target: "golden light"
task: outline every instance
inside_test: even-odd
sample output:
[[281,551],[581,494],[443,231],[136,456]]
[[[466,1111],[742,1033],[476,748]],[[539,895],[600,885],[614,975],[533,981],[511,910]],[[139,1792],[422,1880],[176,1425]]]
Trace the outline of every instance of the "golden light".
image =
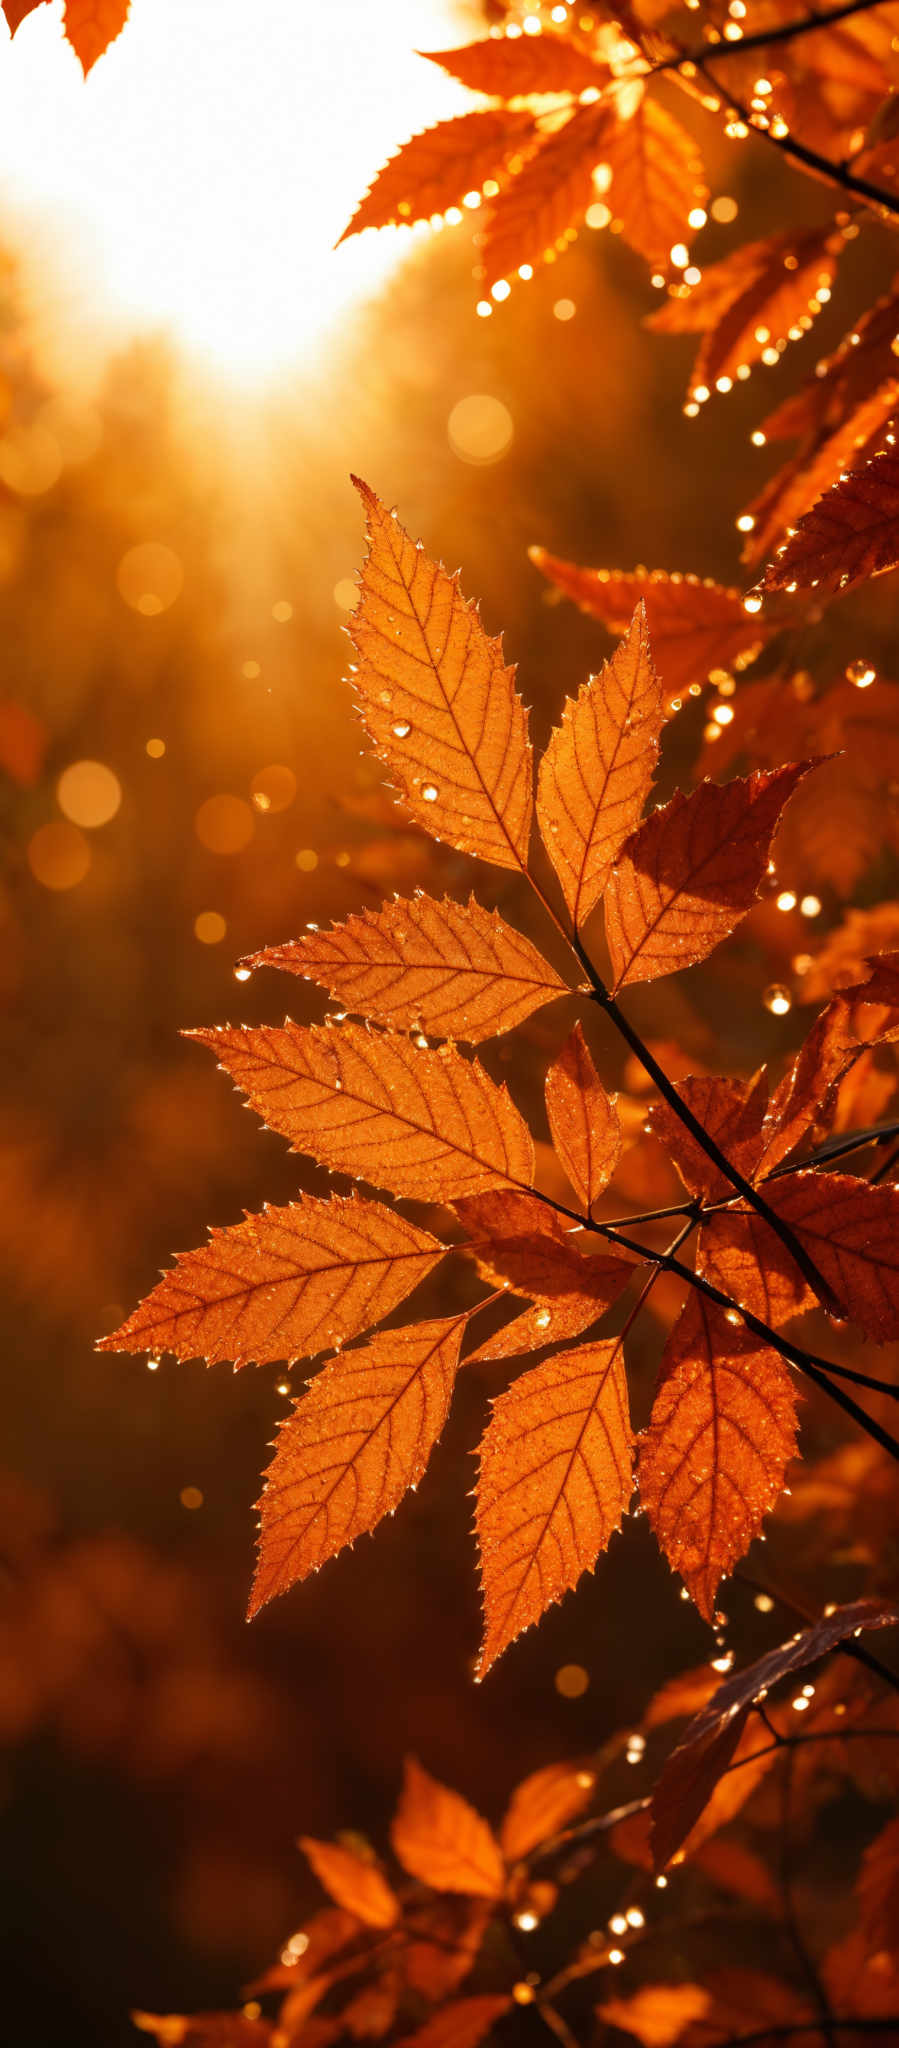
[[[62,0],[54,0],[26,18],[10,46],[0,32],[0,183],[5,239],[17,242],[29,272],[34,309],[61,353],[95,351],[137,332],[168,333],[207,367],[256,378],[297,362],[350,306],[375,294],[413,245],[409,229],[373,232],[333,247],[375,172],[404,136],[469,104],[462,90],[413,53],[425,34],[417,0],[386,0],[375,11],[366,0],[260,0],[215,0],[133,0],[128,26],[84,82],[76,56],[62,39]],[[450,0],[431,0],[426,39],[435,48],[460,37],[459,13]],[[52,450],[36,444],[15,452],[24,473],[45,469]]]

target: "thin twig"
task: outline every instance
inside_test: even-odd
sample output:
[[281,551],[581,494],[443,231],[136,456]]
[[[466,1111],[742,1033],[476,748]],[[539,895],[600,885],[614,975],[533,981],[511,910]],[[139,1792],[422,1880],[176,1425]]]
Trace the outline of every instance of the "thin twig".
[[674,70],[685,61],[700,63],[713,54],[715,58],[768,47],[773,44],[786,42],[835,25],[842,20],[854,15],[875,11],[886,0],[844,0],[841,4],[825,14],[803,16],[780,26],[752,32],[731,40],[722,38],[720,44],[704,44],[701,49],[685,51],[682,56],[665,59],[653,65],[654,73]]

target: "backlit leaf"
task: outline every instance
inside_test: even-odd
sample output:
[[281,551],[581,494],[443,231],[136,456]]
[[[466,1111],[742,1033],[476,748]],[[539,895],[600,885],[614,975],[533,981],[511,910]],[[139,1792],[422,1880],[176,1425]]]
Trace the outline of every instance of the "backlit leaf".
[[[746,1719],[753,1702],[786,1677],[825,1656],[840,1644],[867,1630],[899,1624],[899,1607],[865,1599],[832,1610],[720,1684],[711,1700],[689,1726],[679,1746],[669,1758],[653,1797],[655,1855],[658,1866],[669,1861],[692,1830],[723,1770],[728,1766],[746,1727]],[[756,1734],[754,1727],[748,1731],[751,1740]]]
[[828,227],[799,237],[794,232],[746,245],[702,271],[701,281],[692,287],[685,299],[671,298],[646,324],[661,332],[699,331],[704,336],[690,379],[690,388],[713,389],[719,377],[734,380],[741,366],[762,360],[763,352],[784,342],[801,321],[807,326],[820,304],[815,294],[820,287],[828,296],[836,271],[836,253],[829,247],[833,231]]
[[331,1170],[361,1177],[396,1194],[428,1201],[446,1200],[511,1181],[531,1186],[534,1172],[533,1144],[526,1126],[505,1090],[453,1048],[421,1049],[404,1037],[374,1032],[353,1023],[302,1027],[289,1021],[282,1027],[228,1027],[189,1034],[209,1046],[267,1124]]
[[511,1998],[500,1994],[482,1994],[452,2002],[430,2016],[414,2034],[404,2036],[397,2048],[476,2048],[486,2037],[497,2020],[508,2011],[512,2003]]
[[419,896],[385,903],[377,912],[365,910],[330,930],[317,930],[249,957],[247,965],[281,967],[324,986],[346,1008],[386,1024],[474,1042],[513,1028],[539,1007],[566,992],[566,986],[531,942],[472,898],[465,904]]
[[864,467],[845,474],[799,521],[797,529],[765,571],[764,587],[768,589],[807,588],[841,589],[862,577],[873,576],[895,567],[899,561],[899,456],[893,448],[886,448]]
[[660,104],[645,94],[634,114],[627,120],[617,121],[603,151],[612,171],[610,203],[614,216],[621,221],[624,239],[651,263],[668,264],[672,247],[690,237],[688,217],[692,209],[703,206],[708,196],[699,150],[687,130]]
[[410,1986],[432,2001],[444,1998],[462,1982],[472,1968],[491,1917],[491,1904],[484,1899],[438,1894],[424,1897],[421,1902],[409,1901],[404,1909],[404,1931],[408,1939],[403,1955],[403,1967]]
[[660,1368],[660,1385],[639,1454],[638,1484],[651,1525],[671,1568],[679,1573],[705,1620],[713,1621],[717,1586],[746,1551],[782,1490],[786,1468],[796,1452],[796,1398],[789,1370],[782,1358],[741,1325],[733,1326],[715,1305],[693,1292],[669,1339]]
[[669,1984],[657,1983],[642,1987],[628,1997],[607,1999],[596,2008],[598,2017],[607,2024],[631,2034],[647,2048],[671,2048],[680,2038],[686,2025],[704,2014],[710,2003],[710,1994],[699,1985],[684,1983]]
[[342,241],[364,229],[426,220],[460,204],[469,191],[480,190],[486,179],[495,178],[517,152],[529,149],[538,135],[532,114],[524,110],[482,109],[445,120],[408,140],[380,170],[342,235]]
[[419,1481],[447,1416],[466,1320],[465,1315],[378,1333],[371,1341],[328,1362],[279,1428],[274,1459],[267,1471],[262,1499],[258,1562],[249,1609],[250,1617],[269,1600],[312,1572],[397,1507],[408,1489]]
[[553,1357],[526,1373],[493,1403],[491,1419],[481,1444],[476,1516],[485,1612],[485,1635],[478,1670],[482,1677],[506,1647],[590,1571],[626,1512],[633,1487],[630,1426],[622,1344],[619,1338],[592,1343]]
[[[772,1326],[779,1327],[792,1316],[814,1306],[816,1298],[792,1257],[767,1224],[756,1214],[736,1206],[705,1218],[697,1247],[697,1270],[743,1307]],[[764,1188],[765,1202],[777,1207],[778,1182]]]
[[369,1926],[385,1928],[395,1924],[400,1910],[397,1899],[377,1865],[360,1857],[341,1845],[303,1836],[299,1843],[319,1881],[337,1904]]
[[677,696],[692,683],[703,683],[713,668],[727,668],[754,655],[771,629],[758,615],[747,615],[739,592],[692,575],[669,575],[661,571],[628,574],[602,569],[582,568],[536,547],[529,551],[535,566],[586,613],[598,619],[615,635],[626,631],[636,606],[644,602],[652,657],[666,691]]
[[811,762],[753,774],[722,785],[704,781],[688,795],[678,790],[668,804],[651,814],[628,841],[613,872],[605,895],[606,933],[617,988],[649,980],[703,960],[734,929],[754,901],[765,872],[771,840],[784,805]]
[[582,218],[595,195],[592,171],[605,154],[616,119],[605,104],[593,103],[578,108],[564,125],[550,133],[493,202],[487,226],[484,260],[489,285],[502,278],[513,280],[521,264],[538,264]]
[[575,925],[582,923],[602,895],[620,847],[639,819],[652,781],[664,713],[660,687],[652,662],[645,611],[639,603],[625,638],[599,675],[586,682],[576,699],[565,700],[561,725],[555,730],[540,764],[537,805],[539,826]]
[[500,1843],[507,1862],[514,1863],[527,1856],[533,1848],[552,1837],[589,1804],[594,1794],[596,1781],[594,1772],[569,1763],[557,1763],[545,1766],[525,1778],[512,1795],[500,1832]]
[[65,0],[64,19],[65,33],[81,64],[85,77],[97,61],[120,34],[128,18],[131,0]]
[[[633,1265],[623,1259],[600,1254],[585,1256],[572,1241],[572,1234],[549,1206],[531,1195],[503,1190],[461,1199],[454,1204],[476,1253],[480,1273],[493,1287],[509,1285],[515,1293],[529,1297],[536,1306],[526,1325],[531,1346],[581,1334],[611,1305],[632,1277]],[[517,1323],[498,1333],[498,1340],[489,1340],[476,1355],[481,1358],[509,1356],[508,1344],[520,1335]]]
[[[676,1085],[675,1091],[728,1158],[746,1176],[751,1178],[763,1147],[762,1129],[768,1102],[767,1082],[763,1072],[752,1080],[691,1076]],[[649,1119],[654,1133],[665,1144],[689,1192],[710,1201],[729,1197],[733,1188],[664,1099],[651,1109]]]
[[539,36],[491,37],[454,49],[419,53],[473,91],[503,99],[541,94],[576,93],[602,85],[606,72],[581,48],[569,39],[545,31]]
[[505,1870],[501,1851],[487,1823],[459,1794],[438,1782],[413,1758],[406,1759],[403,1793],[390,1830],[394,1851],[405,1870],[434,1889],[494,1899],[501,1896],[505,1886]]
[[601,1084],[581,1026],[578,1021],[547,1074],[545,1085],[546,1106],[551,1135],[559,1158],[586,1213],[597,1200],[614,1173],[621,1147],[621,1131],[616,1107]]
[[899,1189],[889,1185],[872,1186],[849,1175],[835,1173],[795,1172],[772,1184],[770,1191],[771,1208],[788,1223],[849,1316],[875,1342],[882,1343],[899,1337]]
[[402,1301],[444,1255],[439,1242],[386,1205],[351,1196],[322,1200],[306,1195],[282,1209],[269,1207],[230,1229],[213,1229],[209,1245],[179,1256],[175,1266],[116,1332],[100,1341],[101,1350],[170,1351],[181,1359],[204,1356],[209,1364],[232,1358],[236,1367],[252,1361],[294,1360],[343,1343],[378,1322]]
[[514,671],[505,664],[500,639],[486,636],[475,605],[463,598],[457,581],[418,548],[366,484],[354,478],[365,506],[369,552],[362,574],[360,601],[348,624],[358,659],[353,678],[357,707],[379,759],[386,765],[408,811],[421,826],[460,850],[517,870],[526,862],[532,817],[532,775],[526,711],[514,687]]

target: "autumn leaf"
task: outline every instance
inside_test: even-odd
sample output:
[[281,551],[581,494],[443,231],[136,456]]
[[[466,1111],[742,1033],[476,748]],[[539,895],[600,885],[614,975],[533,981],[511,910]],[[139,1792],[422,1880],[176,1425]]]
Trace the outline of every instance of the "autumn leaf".
[[65,33],[79,60],[86,78],[93,66],[122,31],[129,16],[130,0],[65,0],[64,19]]
[[398,1506],[408,1489],[418,1483],[446,1419],[467,1318],[463,1315],[384,1332],[328,1362],[279,1428],[275,1456],[267,1471],[262,1499],[258,1562],[249,1608],[250,1618],[270,1599],[304,1578]]
[[399,1903],[376,1863],[364,1859],[338,1843],[324,1842],[304,1835],[300,1840],[300,1846],[319,1881],[337,1904],[368,1926],[384,1928],[394,1925],[399,1916]]
[[612,960],[615,989],[649,980],[703,960],[734,929],[754,901],[765,872],[771,840],[783,807],[802,776],[815,764],[806,761],[719,785],[704,781],[687,796],[679,790],[666,805],[652,813],[625,844],[605,894],[606,936]]
[[660,1382],[648,1428],[641,1442],[638,1466],[640,1496],[659,1544],[673,1570],[678,1571],[705,1621],[713,1622],[718,1585],[748,1548],[782,1489],[786,1468],[797,1452],[796,1398],[789,1370],[779,1354],[694,1291],[669,1338],[660,1369]]
[[568,231],[583,217],[595,194],[592,170],[605,154],[616,119],[607,106],[600,102],[579,107],[564,125],[547,136],[493,202],[487,226],[484,259],[489,285],[500,279],[513,280],[522,264],[537,264],[556,251]]
[[502,1651],[593,1567],[626,1512],[633,1487],[631,1456],[632,1440],[621,1339],[617,1338],[588,1344],[554,1356],[523,1375],[493,1403],[491,1420],[481,1444],[476,1516],[485,1614],[485,1634],[477,1673],[482,1678]]
[[865,1851],[858,1886],[861,1929],[872,1951],[886,1950],[895,1954],[899,1948],[899,1819],[892,1819]]
[[628,1997],[604,2000],[596,2009],[597,2016],[607,2024],[635,2036],[647,2048],[673,2048],[689,2022],[701,2018],[710,2004],[710,1994],[698,1985],[686,1983],[657,1983],[642,1987]]
[[[748,1081],[734,1078],[691,1076],[676,1084],[677,1095],[736,1168],[747,1178],[752,1178],[763,1148],[763,1126],[768,1104],[767,1080],[763,1072]],[[668,1102],[662,1100],[650,1110],[649,1120],[654,1134],[665,1144],[690,1194],[711,1202],[732,1196],[732,1185],[714,1164]]]
[[542,1005],[567,992],[566,985],[530,941],[471,897],[467,904],[420,896],[386,903],[378,910],[351,915],[343,925],[306,932],[301,937],[250,956],[246,965],[283,968],[324,986],[345,1008],[385,1024],[475,1042],[515,1027]]
[[443,1999],[461,1983],[473,1967],[491,1917],[491,1905],[487,1899],[437,1894],[424,1897],[421,1902],[411,1901],[405,1907],[404,1928],[407,1938],[403,1959],[405,1973],[410,1985],[429,2000]]
[[661,105],[645,94],[632,117],[616,122],[603,153],[611,168],[611,206],[626,241],[652,264],[668,264],[672,248],[689,237],[689,212],[704,206],[708,194],[698,150],[687,130]]
[[667,1762],[653,1797],[653,1844],[657,1867],[669,1861],[690,1833],[743,1738],[751,1704],[784,1678],[825,1656],[838,1645],[866,1629],[878,1629],[899,1624],[899,1608],[865,1599],[831,1610],[814,1623],[723,1681],[705,1708],[696,1716]]
[[203,1356],[209,1364],[232,1358],[236,1368],[249,1362],[293,1361],[350,1340],[383,1318],[430,1272],[445,1252],[438,1241],[387,1206],[354,1196],[322,1200],[306,1195],[282,1209],[269,1207],[230,1229],[213,1229],[209,1245],[179,1256],[175,1266],[118,1330],[99,1341],[99,1350],[170,1351],[182,1359]]
[[764,354],[810,326],[812,317],[822,309],[816,294],[819,289],[829,298],[840,243],[829,226],[799,237],[792,232],[744,246],[702,271],[700,283],[682,288],[686,296],[672,298],[649,319],[646,325],[664,332],[698,331],[704,336],[690,379],[690,391],[714,389],[719,379],[735,380],[741,367],[769,358]]
[[621,1130],[616,1107],[601,1084],[579,1021],[548,1071],[545,1084],[545,1099],[550,1130],[556,1152],[584,1209],[588,1213],[613,1175],[621,1149]]
[[505,100],[542,94],[578,93],[601,85],[607,73],[606,68],[594,62],[588,53],[569,38],[543,31],[539,37],[502,35],[483,39],[455,49],[417,52],[471,90]]
[[705,681],[711,670],[745,663],[757,651],[772,628],[758,616],[746,613],[740,592],[692,575],[667,574],[661,571],[626,573],[577,566],[534,546],[529,553],[534,564],[559,590],[617,635],[626,631],[637,604],[644,603],[653,660],[666,690],[675,696]]
[[189,2016],[174,2014],[155,2014],[144,2011],[133,2011],[130,2016],[137,2030],[154,2035],[161,2048],[271,2048],[272,2028],[267,2020],[249,2018],[242,2014],[222,2012],[196,2013]]
[[438,1782],[411,1756],[406,1762],[402,1796],[391,1827],[391,1841],[404,1870],[437,1891],[458,1892],[474,1897],[500,1898],[505,1886],[505,1871],[502,1853],[486,1821],[457,1793]]
[[499,2018],[510,2009],[511,1997],[499,1994],[482,1994],[452,2002],[430,2016],[414,2034],[404,2036],[397,2048],[478,2048]]
[[534,1147],[526,1126],[504,1089],[493,1083],[476,1061],[469,1062],[453,1048],[421,1049],[404,1037],[368,1031],[362,1024],[328,1022],[321,1026],[231,1027],[188,1034],[216,1051],[219,1061],[270,1127],[331,1170],[363,1178],[396,1194],[434,1203],[509,1182],[533,1185]]
[[576,700],[566,699],[560,727],[554,731],[540,765],[537,804],[538,824],[576,927],[586,919],[604,891],[620,847],[640,818],[652,781],[664,713],[659,683],[653,666],[644,608],[638,604],[626,637],[598,676],[585,683]]
[[520,152],[526,154],[538,137],[533,114],[525,110],[483,109],[443,121],[408,140],[380,170],[339,240],[343,241],[367,228],[413,224],[460,205],[468,191],[480,191],[486,180],[497,177]]
[[22,23],[40,5],[45,4],[45,0],[2,0],[2,10],[8,25],[12,37]]
[[589,1804],[595,1792],[596,1778],[592,1770],[567,1763],[546,1765],[525,1778],[512,1795],[500,1832],[500,1844],[506,1860],[511,1864],[525,1858],[534,1848],[559,1832]]
[[[633,1265],[620,1258],[597,1254],[586,1257],[571,1240],[572,1234],[555,1212],[533,1195],[503,1190],[461,1199],[455,1205],[476,1256],[481,1275],[492,1287],[508,1287],[537,1305],[526,1323],[529,1345],[573,1337],[589,1327],[611,1305],[632,1277]],[[508,1344],[519,1337],[518,1324],[505,1327],[474,1355],[482,1359],[509,1356]]]
[[[816,1171],[796,1171],[766,1185],[768,1206],[786,1223],[850,1318],[877,1344],[899,1337],[899,1188],[887,1185],[872,1185],[848,1175]],[[702,1231],[701,1269],[755,1314],[774,1322],[812,1305],[813,1297],[792,1261],[764,1222],[737,1208],[713,1217]]]
[[500,640],[485,635],[476,607],[461,595],[457,578],[432,562],[361,480],[353,479],[365,505],[369,552],[362,574],[360,599],[348,627],[358,658],[352,677],[358,710],[377,754],[394,779],[405,806],[417,823],[462,851],[517,870],[526,863],[532,815],[532,771],[526,712],[514,686],[514,672],[504,662]]
[[890,446],[862,468],[847,473],[799,520],[798,527],[766,569],[762,587],[768,589],[817,588],[839,590],[865,576],[875,576],[899,564],[899,457]]

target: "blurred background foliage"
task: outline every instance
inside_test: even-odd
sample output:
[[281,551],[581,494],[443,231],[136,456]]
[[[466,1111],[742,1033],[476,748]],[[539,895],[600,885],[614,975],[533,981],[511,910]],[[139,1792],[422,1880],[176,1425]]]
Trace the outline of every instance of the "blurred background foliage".
[[[350,714],[343,629],[362,541],[348,470],[361,471],[452,567],[515,659],[542,740],[561,702],[608,649],[599,627],[550,595],[525,554],[534,540],[586,563],[679,569],[739,582],[736,515],[767,472],[749,429],[889,276],[887,235],[874,227],[849,251],[838,292],[809,340],[691,421],[681,411],[690,344],[648,336],[640,321],[656,301],[639,260],[611,237],[583,232],[566,258],[486,320],[474,315],[472,219],[452,232],[409,241],[384,287],[263,391],[209,377],[164,334],[117,346],[89,384],[50,366],[30,311],[32,274],[10,248],[0,279],[0,736],[4,869],[0,890],[4,1121],[2,1155],[5,1399],[0,1667],[0,1792],[10,1880],[4,1920],[3,2002],[12,2038],[107,2045],[132,2039],[127,2009],[228,2005],[314,1900],[293,1837],[354,1826],[381,1840],[407,1749],[494,1816],[526,1769],[591,1748],[638,1711],[665,1674],[708,1655],[708,1636],[634,1522],[591,1578],[477,1690],[469,1681],[478,1630],[470,1504],[460,1483],[498,1368],[463,1375],[450,1427],[422,1487],[390,1525],[252,1626],[243,1623],[258,1476],[292,1376],[96,1356],[92,1344],[148,1289],[173,1250],[201,1242],[207,1227],[321,1180],[252,1122],[181,1026],[319,1014],[304,986],[232,975],[241,954],[415,885],[479,892],[530,923],[514,884],[422,839],[384,796]],[[643,1028],[690,1064],[728,1071],[786,1054],[802,1027],[763,1008],[761,994],[814,939],[768,899],[711,965],[634,998]],[[696,111],[716,192],[746,238],[778,221],[789,179],[791,218],[826,218],[827,198],[758,145],[726,143]],[[554,1010],[490,1052],[537,1123],[544,1063],[567,1027]],[[863,647],[853,600],[830,615],[824,658],[836,677],[859,652],[878,661],[890,624],[886,593],[866,590]],[[702,741],[703,705],[689,701],[668,732],[662,787],[691,771]],[[662,1191],[648,1145],[630,1156],[620,1206]],[[877,851],[854,892],[863,906],[890,894],[890,856]],[[822,930],[842,913],[829,879],[794,868],[778,880],[819,890]],[[768,1640],[745,1592],[733,1591],[748,1651]],[[348,38],[378,37],[378,11],[345,3]],[[838,1446],[840,1427],[809,1400],[809,1430],[823,1451]],[[597,1036],[606,1079],[633,1089],[616,1047]],[[728,226],[712,221],[702,240],[708,261],[728,247]],[[788,1503],[768,1550],[792,1557]],[[851,1545],[843,1577],[827,1598],[854,1591]],[[654,1360],[635,1360],[644,1407]],[[460,9],[460,40],[480,10]]]

